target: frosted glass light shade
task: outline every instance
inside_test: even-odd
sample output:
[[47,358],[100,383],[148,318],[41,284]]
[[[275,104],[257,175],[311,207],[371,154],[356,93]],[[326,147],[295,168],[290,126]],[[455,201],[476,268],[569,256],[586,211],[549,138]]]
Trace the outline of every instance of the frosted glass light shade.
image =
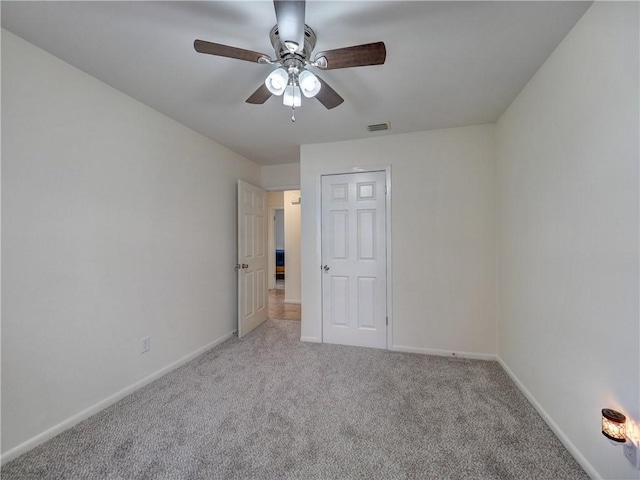
[[288,72],[283,68],[278,68],[270,73],[266,79],[265,84],[268,90],[274,95],[278,96],[283,94],[287,85],[289,77]]
[[283,105],[297,107],[301,106],[301,95],[300,88],[296,85],[287,85],[284,92],[283,101]]
[[622,443],[626,441],[626,429],[625,427],[626,417],[622,414],[614,410],[608,409],[602,409],[602,433],[611,440]]
[[307,70],[303,70],[299,75],[299,82],[301,90],[305,97],[310,98],[315,96],[319,92],[321,88],[321,84],[317,77],[311,72]]

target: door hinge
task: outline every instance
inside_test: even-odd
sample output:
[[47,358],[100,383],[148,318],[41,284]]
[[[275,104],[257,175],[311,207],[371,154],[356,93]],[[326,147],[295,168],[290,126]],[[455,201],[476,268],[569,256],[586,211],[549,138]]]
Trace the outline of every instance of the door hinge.
[[386,324],[388,327],[388,315],[386,318]]
[[385,195],[389,194],[388,193],[387,188],[388,188],[386,184],[385,187]]

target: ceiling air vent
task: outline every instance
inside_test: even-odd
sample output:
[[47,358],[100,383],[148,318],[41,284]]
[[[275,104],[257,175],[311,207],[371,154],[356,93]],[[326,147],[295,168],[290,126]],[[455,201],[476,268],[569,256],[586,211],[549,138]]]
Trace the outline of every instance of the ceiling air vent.
[[390,128],[390,123],[389,122],[385,123],[368,125],[366,129],[370,132],[373,132],[389,130]]

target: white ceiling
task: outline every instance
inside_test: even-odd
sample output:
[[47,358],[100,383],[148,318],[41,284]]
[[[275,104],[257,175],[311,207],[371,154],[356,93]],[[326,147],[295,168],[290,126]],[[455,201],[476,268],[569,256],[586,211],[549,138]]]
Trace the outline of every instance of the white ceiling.
[[[334,110],[326,110],[316,99],[303,99],[303,106],[296,110],[297,123],[290,123],[291,110],[282,105],[280,97],[272,97],[263,106],[244,103],[274,67],[196,53],[192,42],[197,38],[274,55],[268,35],[276,20],[272,1],[179,2],[54,2],[1,2],[1,26],[95,77],[253,161],[263,165],[298,162],[300,145],[451,127],[495,122],[589,6],[590,2],[485,2],[307,1],[306,22],[319,37],[314,52],[384,40],[387,50],[387,62],[383,65],[320,72],[321,77],[346,100]],[[366,125],[391,121],[390,132],[367,133]]]

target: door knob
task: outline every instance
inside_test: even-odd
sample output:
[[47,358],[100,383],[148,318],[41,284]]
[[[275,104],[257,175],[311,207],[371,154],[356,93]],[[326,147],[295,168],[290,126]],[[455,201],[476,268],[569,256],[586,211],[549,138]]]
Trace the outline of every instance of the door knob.
[[330,270],[330,267],[328,265],[324,265],[323,268],[324,271],[326,272]]
[[243,262],[242,267],[244,269],[245,269],[249,267],[249,266],[248,264],[244,264]]

